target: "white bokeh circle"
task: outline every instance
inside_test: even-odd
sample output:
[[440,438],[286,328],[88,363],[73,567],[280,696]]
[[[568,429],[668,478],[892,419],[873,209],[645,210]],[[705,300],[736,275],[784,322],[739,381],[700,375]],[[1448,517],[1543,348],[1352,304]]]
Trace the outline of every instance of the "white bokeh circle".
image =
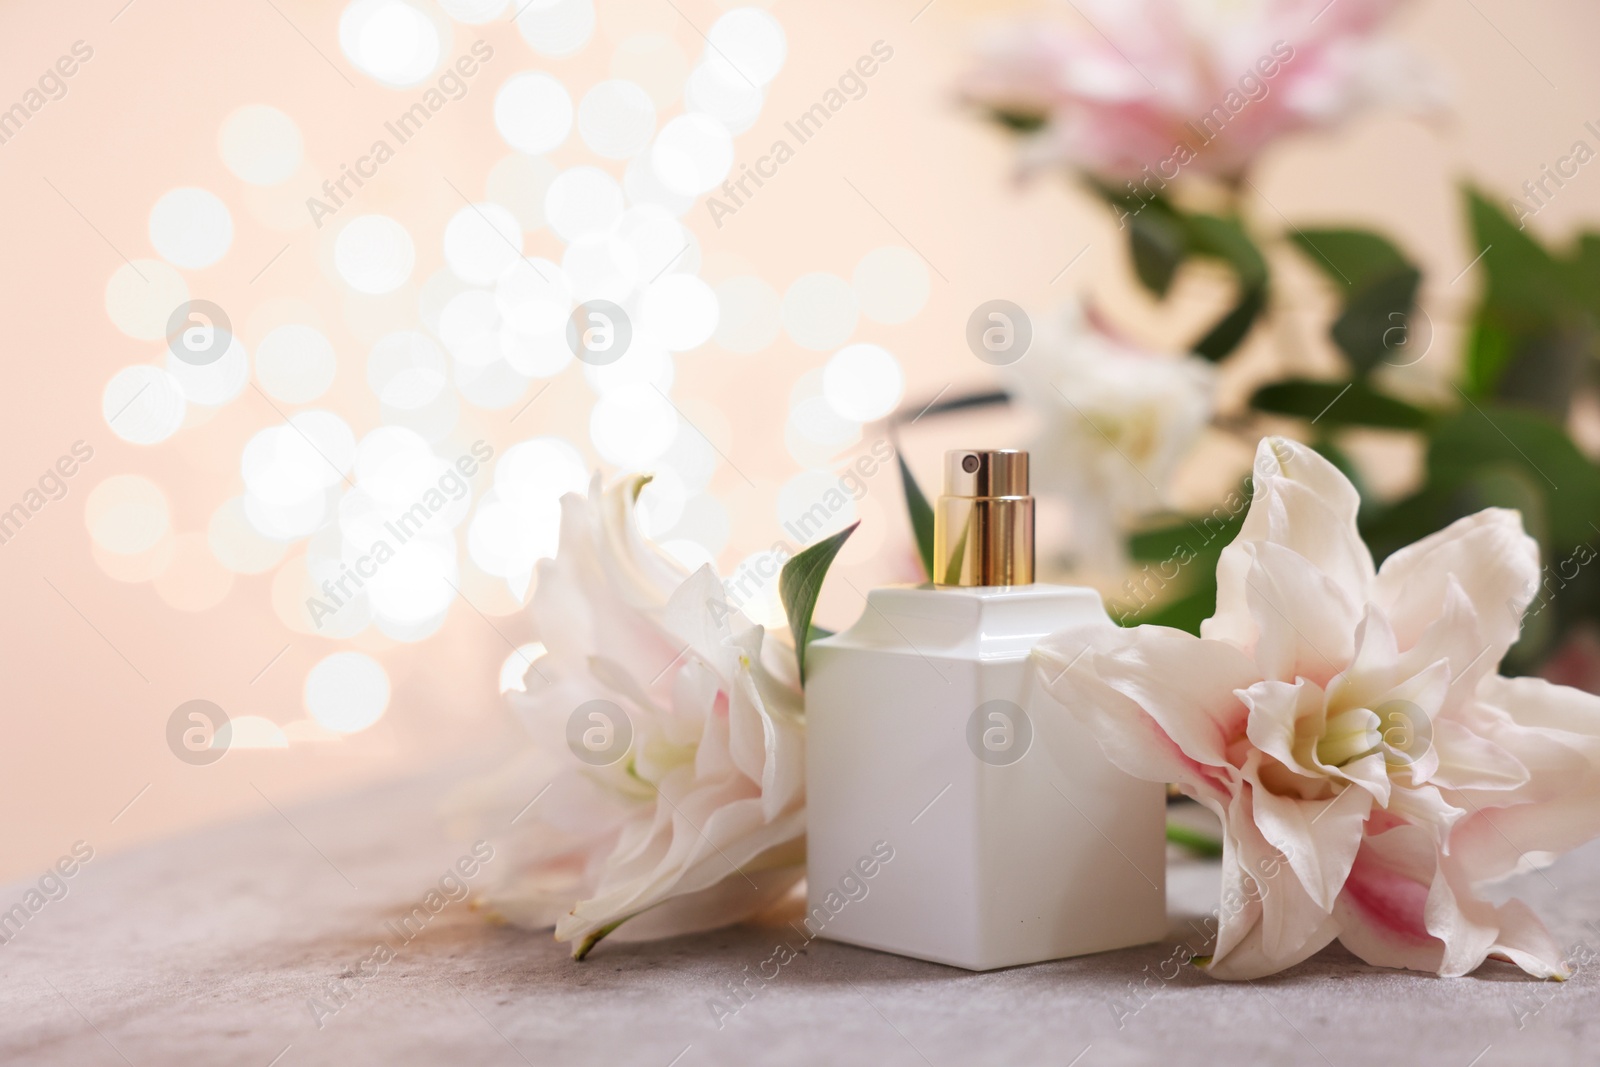
[[102,413],[109,427],[117,437],[134,444],[151,445],[167,439],[181,427],[187,410],[187,401],[183,387],[171,373],[160,367],[142,364],[126,367],[116,373],[108,383],[102,395]]
[[572,128],[574,111],[570,94],[561,82],[548,74],[524,71],[509,78],[496,93],[494,104],[494,121],[496,129],[510,146],[533,155],[546,154],[564,142]]
[[610,174],[597,167],[584,165],[564,170],[552,181],[546,194],[545,215],[550,228],[565,241],[571,242],[585,236],[609,230],[621,217],[626,205],[623,189]]
[[496,306],[493,292],[485,289],[468,289],[456,294],[442,309],[436,333],[457,363],[475,367],[486,366],[502,358],[498,336],[501,325],[501,316]]
[[636,255],[640,274],[646,282],[667,271],[692,272],[698,267],[698,248],[694,235],[684,227],[670,211],[657,205],[645,204],[632,207],[624,215],[617,227],[618,235]]
[[108,477],[89,491],[84,507],[85,522],[92,540],[100,549],[119,555],[135,555],[155,548],[170,531],[170,512],[166,496],[159,486],[144,476],[135,474],[119,474]]
[[707,33],[707,48],[704,61],[726,80],[747,80],[758,86],[770,83],[783,67],[787,53],[786,35],[779,21],[769,13],[756,7],[741,7],[727,12],[718,18]]
[[545,259],[530,257],[516,262],[495,281],[495,301],[504,323],[514,333],[529,338],[557,337],[563,333],[567,317],[572,307],[573,296],[571,284],[562,267]]
[[127,336],[140,340],[159,340],[165,338],[172,312],[190,299],[189,289],[182,275],[170,265],[161,261],[140,259],[118,266],[107,283],[105,294],[105,308],[114,325]]
[[440,398],[449,381],[449,360],[436,343],[420,331],[406,330],[386,334],[375,343],[368,356],[367,377],[369,387],[385,407],[408,411],[420,411]]
[[673,118],[661,129],[651,150],[650,163],[653,173],[663,186],[680,195],[697,196],[714,188],[724,180],[732,166],[734,155],[732,136],[727,127],[708,115],[700,113],[688,113]]
[[596,83],[584,96],[577,111],[577,123],[580,135],[586,145],[596,154],[609,159],[626,159],[635,156],[648,146],[656,126],[656,107],[649,94],[643,87],[626,80],[613,79]]
[[597,400],[590,415],[590,437],[601,457],[623,469],[631,470],[645,468],[668,450],[679,431],[679,416],[672,404],[652,385],[642,383],[611,391]]
[[612,232],[603,231],[575,239],[563,255],[561,267],[571,283],[574,298],[580,302],[604,298],[620,305],[628,299],[641,274],[640,257],[633,247]]
[[695,205],[695,195],[678,193],[667,188],[657,176],[653,167],[651,153],[644,153],[630,161],[624,172],[623,186],[630,204],[637,206],[657,206],[677,217],[683,216]]
[[557,58],[568,56],[580,51],[592,37],[596,26],[596,13],[592,0],[521,0],[524,6],[514,20],[522,37],[535,52],[548,57]]
[[419,84],[437,68],[444,53],[445,43],[432,19],[420,8],[400,0],[352,0],[340,15],[339,40],[341,51],[363,73],[386,86],[405,87]]
[[415,246],[409,231],[397,220],[385,215],[372,214],[355,217],[341,230],[334,243],[334,266],[341,279],[356,291],[371,295],[379,295],[393,291],[409,280],[415,264]]
[[494,283],[505,270],[521,259],[523,239],[520,223],[509,209],[493,202],[467,205],[456,212],[445,227],[443,251],[446,264],[458,277],[472,285],[489,285]]
[[739,133],[749,128],[759,116],[765,95],[761,88],[741,78],[734,77],[730,80],[725,70],[703,63],[694,69],[687,80],[684,91],[686,109],[695,112],[702,112],[714,118],[733,133]]
[[870,251],[858,262],[852,277],[852,283],[862,314],[873,321],[888,324],[900,324],[911,320],[923,309],[929,297],[931,285],[930,275],[926,263],[914,252],[901,246],[885,246]]
[[439,5],[452,19],[467,24],[481,24],[489,22],[501,15],[509,7],[510,0],[438,0]]
[[544,204],[548,186],[558,172],[556,167],[545,158],[517,151],[507,154],[490,169],[486,185],[486,199],[506,207],[517,219],[525,233],[535,230],[545,225]]
[[313,666],[307,676],[304,689],[304,705],[311,718],[326,729],[345,734],[357,732],[371,726],[381,718],[390,701],[390,685],[388,676],[381,664],[366,654],[352,651],[331,653]]
[[262,338],[255,351],[256,377],[263,390],[271,397],[292,404],[306,403],[322,395],[332,385],[337,369],[337,355],[330,340],[316,327],[298,323],[289,323],[277,327]]
[[896,358],[887,350],[877,344],[859,343],[842,348],[830,359],[823,369],[823,393],[830,407],[843,418],[860,422],[868,422],[883,418],[893,411],[903,396],[905,383],[904,374]]
[[718,303],[716,293],[699,277],[687,274],[666,274],[644,291],[640,303],[641,327],[659,339],[670,351],[685,351],[701,345],[713,335],[718,321]]
[[258,574],[271,570],[281,561],[288,547],[285,541],[266,537],[251,523],[246,514],[246,503],[244,497],[235,497],[223,503],[213,514],[207,526],[207,542],[213,556],[222,566],[233,573]]
[[288,114],[270,105],[246,105],[231,112],[223,122],[219,135],[219,150],[225,164],[235,176],[252,185],[271,186],[287,181],[299,168],[303,154],[303,141],[298,126]]
[[249,380],[250,372],[250,360],[246,349],[236,337],[229,337],[228,345],[220,357],[205,365],[197,365],[180,358],[170,349],[166,355],[166,369],[178,382],[189,402],[200,405],[214,407],[227,403],[243,391]]
[[151,244],[162,257],[175,266],[187,269],[202,269],[219,261],[230,248],[234,232],[231,213],[221,199],[207,190],[195,187],[180,187],[167,192],[154,205],[150,213],[148,228]]

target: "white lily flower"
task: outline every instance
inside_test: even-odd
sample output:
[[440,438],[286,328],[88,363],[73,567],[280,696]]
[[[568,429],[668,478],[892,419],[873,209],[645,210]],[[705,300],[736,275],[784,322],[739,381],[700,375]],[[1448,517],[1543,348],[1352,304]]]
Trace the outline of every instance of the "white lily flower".
[[1502,678],[1495,668],[1518,635],[1519,614],[1538,584],[1538,550],[1514,511],[1493,508],[1465,518],[1392,555],[1377,570],[1356,529],[1357,492],[1341,472],[1304,445],[1269,437],[1257,451],[1254,498],[1241,533],[1219,558],[1217,611],[1197,637],[1161,626],[1062,632],[1041,643],[1041,674],[1054,696],[1091,725],[1108,756],[1131,775],[1175,783],[1220,816],[1224,829],[1223,900],[1215,950],[1205,969],[1222,978],[1255,978],[1294,965],[1336,939],[1368,963],[1455,976],[1468,974],[1489,957],[1509,960],[1534,976],[1566,977],[1562,949],[1523,902],[1491,903],[1478,894],[1482,885],[1536,867],[1600,833],[1600,697],[1531,677]]
[[507,879],[486,894],[485,903],[510,922],[554,929],[557,940],[573,941],[579,959],[602,937],[636,940],[702,931],[742,920],[770,905],[804,875],[803,707],[793,649],[767,634],[728,603],[723,585],[708,565],[689,575],[642,536],[635,521],[634,500],[646,480],[636,475],[602,493],[597,476],[588,497],[564,497],[560,546],[554,559],[540,562],[531,610],[545,654],[534,660],[512,702],[538,747],[516,779],[527,797],[539,797],[516,822]]

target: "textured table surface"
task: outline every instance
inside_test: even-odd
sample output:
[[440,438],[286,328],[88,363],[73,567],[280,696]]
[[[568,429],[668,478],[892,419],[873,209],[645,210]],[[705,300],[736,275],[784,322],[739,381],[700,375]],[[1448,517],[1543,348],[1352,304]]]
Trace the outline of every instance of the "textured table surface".
[[[408,943],[392,927],[469,848],[442,832],[435,815],[448,781],[435,777],[264,816],[121,855],[97,856],[67,881],[68,895],[47,903],[0,949],[0,1063],[287,1066],[310,1064],[457,1065],[586,1064],[693,1067],[700,1064],[1014,1065],[1424,1063],[1458,1067],[1537,1063],[1600,1063],[1600,986],[1591,967],[1566,984],[1532,982],[1499,963],[1456,981],[1367,968],[1336,946],[1286,975],[1249,984],[1224,984],[1162,963],[1216,904],[1216,865],[1176,861],[1169,872],[1171,932],[1164,944],[981,975],[819,941],[813,942],[719,1027],[711,1002],[770,957],[779,941],[801,942],[782,919],[648,945],[604,943],[581,965],[545,935],[489,925],[462,904],[448,904]],[[1592,847],[1510,887],[1542,913],[1565,945],[1599,947],[1600,850]],[[5,888],[0,908],[25,899],[28,883]],[[400,946],[391,961],[373,959],[379,941]],[[369,975],[344,981],[344,1004],[328,988],[341,974]],[[1148,977],[1142,1005],[1131,988]]]

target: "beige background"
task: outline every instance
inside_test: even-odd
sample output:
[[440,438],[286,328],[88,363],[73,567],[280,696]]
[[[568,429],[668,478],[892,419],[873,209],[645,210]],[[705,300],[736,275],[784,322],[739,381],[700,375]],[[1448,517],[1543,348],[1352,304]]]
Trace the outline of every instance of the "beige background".
[[[0,507],[22,495],[54,460],[82,438],[95,448],[64,499],[50,503],[0,553],[0,878],[23,877],[85,838],[102,852],[450,758],[467,748],[516,742],[516,732],[501,711],[495,681],[508,647],[491,624],[461,603],[438,634],[413,647],[370,634],[343,644],[290,632],[270,604],[271,575],[233,578],[218,602],[200,611],[178,610],[182,598],[217,599],[204,572],[161,593],[152,583],[114,581],[92,557],[83,502],[106,477],[137,471],[162,485],[178,534],[200,532],[219,503],[238,493],[241,444],[279,419],[253,390],[153,448],[117,440],[100,414],[101,390],[119,367],[158,358],[160,343],[132,341],[113,326],[104,309],[104,286],[122,258],[152,258],[145,221],[156,198],[177,185],[201,184],[222,196],[234,213],[234,245],[219,265],[187,274],[193,294],[220,302],[243,324],[273,299],[316,304],[340,354],[339,378],[324,405],[339,408],[360,432],[377,423],[364,383],[365,348],[345,326],[345,291],[324,276],[319,238],[308,225],[286,231],[264,224],[216,151],[218,125],[231,110],[265,102],[293,114],[305,138],[306,167],[326,174],[364,149],[374,130],[417,90],[385,90],[354,71],[338,52],[338,4],[316,0],[9,2],[0,7],[0,104],[20,97],[32,80],[78,39],[95,48],[65,96],[0,147],[6,387],[0,421]],[[792,0],[772,7],[788,33],[789,59],[736,158],[751,160],[856,58],[881,38],[896,50],[862,100],[850,104],[761,193],[718,231],[700,206],[685,221],[699,234],[711,283],[750,270],[782,291],[799,274],[825,269],[847,277],[861,254],[885,244],[911,243],[935,267],[932,298],[916,320],[897,328],[863,322],[854,339],[877,341],[898,354],[908,376],[907,400],[983,385],[990,379],[960,341],[966,317],[977,303],[1001,295],[1032,308],[1092,288],[1127,326],[1152,340],[1181,337],[1218,299],[1217,283],[1188,277],[1161,311],[1130,290],[1120,241],[1107,217],[1050,178],[1019,190],[1006,142],[953,104],[952,86],[976,25],[1000,8],[937,0],[913,22],[922,0]],[[1461,229],[1456,184],[1468,177],[1501,196],[1566,151],[1600,117],[1600,12],[1578,0],[1427,0],[1398,20],[1398,29],[1454,84],[1455,117],[1432,126],[1385,114],[1279,148],[1255,176],[1266,201],[1249,208],[1265,228],[1295,221],[1369,223],[1389,230],[1429,267],[1427,306],[1440,328],[1434,353],[1416,370],[1422,388],[1445,367],[1457,333],[1451,328],[1477,279],[1449,282],[1474,256]],[[507,150],[492,128],[493,89],[514,71],[548,69],[572,86],[603,78],[616,41],[646,28],[669,34],[693,58],[702,46],[691,24],[707,27],[720,12],[712,0],[598,0],[600,27],[578,55],[554,62],[534,56],[506,22],[457,29],[447,54],[458,55],[479,35],[497,49],[464,100],[451,104],[363,193],[363,208],[403,217],[418,241],[418,280],[440,265],[439,235],[458,201],[439,175],[482,196],[485,173]],[[723,499],[734,519],[725,568],[780,536],[772,502],[780,485],[798,471],[780,436],[790,387],[827,357],[780,340],[757,356],[737,356],[709,344],[680,358],[674,398],[756,484],[754,489],[725,465],[710,489]],[[285,750],[236,751],[211,768],[177,761],[165,746],[164,726],[174,706],[199,696],[282,724],[303,717],[300,688],[311,664],[338,646],[361,648],[378,658],[392,677],[394,697],[383,720],[362,734]],[[465,410],[458,438],[493,442],[499,451],[533,434],[560,433],[586,449],[590,392],[573,368],[513,427],[508,413]],[[843,572],[858,589],[907,575],[910,559],[892,471],[875,476]],[[907,445],[926,480],[933,456],[958,443],[1017,443],[1026,429],[1003,418],[920,426]],[[1555,235],[1600,216],[1600,172],[1584,171],[1533,224]],[[1286,262],[1285,297],[1307,351],[1315,351],[1322,300],[1315,276]],[[1230,476],[1244,449],[1236,442],[1210,442],[1184,478],[1190,498]],[[465,576],[464,589],[511,642],[527,640],[528,625],[507,594]],[[843,582],[828,593],[823,621],[847,621],[860,601]],[[1273,339],[1259,335],[1228,395],[1275,355]],[[528,252],[549,255],[560,248],[547,231],[528,236]],[[578,161],[576,137],[551,157]],[[351,77],[352,89],[297,30]],[[1090,251],[1060,280],[1050,283],[1087,244]],[[899,235],[848,184],[852,183],[889,218]],[[1405,463],[1385,465],[1391,480],[1404,479]],[[1068,4],[1056,17],[1081,25]]]

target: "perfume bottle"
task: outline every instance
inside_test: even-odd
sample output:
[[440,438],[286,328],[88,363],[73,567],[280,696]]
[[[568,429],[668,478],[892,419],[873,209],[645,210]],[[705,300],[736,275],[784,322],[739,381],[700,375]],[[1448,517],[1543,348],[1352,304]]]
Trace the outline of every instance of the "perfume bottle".
[[950,451],[935,512],[935,582],[919,586],[876,589],[853,627],[809,646],[807,682],[808,934],[974,970],[1012,966],[1151,942],[1165,934],[1165,797],[1162,785],[1133,779],[1109,763],[1085,728],[1041,687],[1029,654],[1040,637],[1069,626],[1113,626],[1095,590],[1034,584],[1033,513],[1025,451]]

